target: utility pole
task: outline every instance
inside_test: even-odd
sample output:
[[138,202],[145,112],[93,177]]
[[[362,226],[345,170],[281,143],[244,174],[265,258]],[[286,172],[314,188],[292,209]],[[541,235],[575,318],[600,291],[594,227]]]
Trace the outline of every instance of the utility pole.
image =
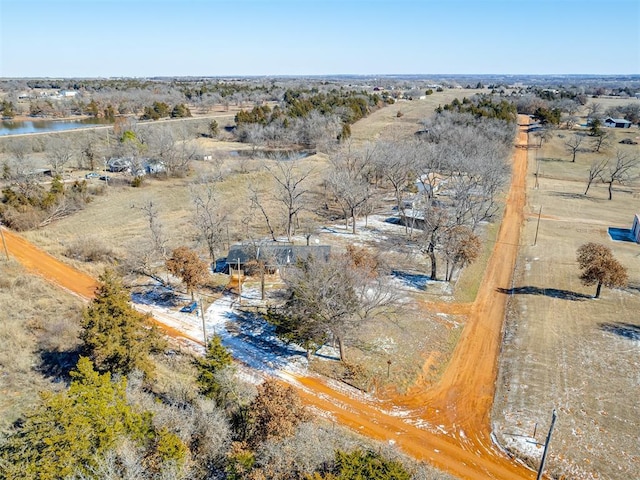
[[553,410],[552,415],[552,419],[549,431],[546,439],[542,457],[541,461],[536,480],[541,480],[542,478],[544,468],[549,445],[551,438],[554,426],[557,416],[555,408]]
[[237,272],[238,270],[238,302],[241,307],[242,295],[241,277],[240,270],[240,259],[238,255],[237,263],[238,267]]
[[533,246],[536,246],[537,242],[539,228],[540,218],[541,216],[542,206],[540,206],[539,213],[537,221],[536,230],[535,235],[534,242]]
[[204,341],[204,345],[206,351],[207,348],[207,337],[205,320],[205,316],[203,306],[202,298],[200,298],[199,301],[200,310],[202,318],[203,335]]
[[0,222],[0,236],[2,240],[3,245],[6,258],[7,261],[9,261],[9,255],[8,250],[5,239],[2,225]]

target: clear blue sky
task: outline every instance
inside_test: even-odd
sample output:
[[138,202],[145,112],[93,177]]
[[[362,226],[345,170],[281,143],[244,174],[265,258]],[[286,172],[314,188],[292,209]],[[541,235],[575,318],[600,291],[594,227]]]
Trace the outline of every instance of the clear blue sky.
[[179,0],[0,0],[0,77],[96,77],[119,76],[393,74],[640,74],[640,0]]

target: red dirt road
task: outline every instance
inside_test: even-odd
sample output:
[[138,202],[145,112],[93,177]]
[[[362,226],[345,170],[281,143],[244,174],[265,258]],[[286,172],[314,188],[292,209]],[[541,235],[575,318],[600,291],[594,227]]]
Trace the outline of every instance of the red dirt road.
[[[360,402],[356,404],[346,396],[331,390],[319,380],[310,378],[299,379],[309,390],[303,395],[306,401],[324,411],[333,412],[338,422],[371,437],[382,440],[392,440],[406,452],[417,459],[424,460],[462,479],[528,479],[536,477],[533,472],[508,458],[491,442],[490,413],[493,401],[507,297],[498,288],[510,289],[524,216],[527,163],[527,150],[519,148],[514,151],[512,181],[501,226],[476,299],[471,305],[461,305],[461,310],[469,310],[468,319],[452,358],[439,382],[431,388],[426,388],[419,383],[405,395],[386,400],[377,406]],[[409,410],[409,417],[394,416],[380,410],[390,411],[394,406]],[[521,129],[518,135],[518,144],[527,145],[526,130]],[[407,418],[419,425],[430,424],[429,432],[406,423]],[[438,304],[433,304],[434,311],[438,311]],[[452,309],[452,305],[446,305],[447,311]],[[335,408],[342,404],[349,408]]]
[[[527,166],[527,150],[519,148],[514,153],[512,181],[500,230],[479,291],[474,304],[461,306],[461,310],[468,311],[468,320],[448,366],[438,383],[430,389],[418,384],[406,395],[380,401],[373,401],[334,389],[320,378],[292,376],[291,380],[298,388],[305,402],[332,417],[335,421],[371,438],[393,442],[414,458],[425,461],[462,479],[476,480],[493,479],[534,479],[535,473],[510,459],[493,445],[490,434],[490,412],[493,400],[507,296],[496,289],[510,287],[517,254],[525,204],[525,186]],[[9,252],[28,268],[57,284],[86,298],[91,298],[95,287],[95,280],[64,265],[17,236],[5,231]],[[520,145],[527,145],[527,135],[522,129],[517,140]]]
[[1,227],[8,251],[14,258],[30,271],[63,288],[88,300],[93,298],[97,284],[95,279],[61,262],[51,255],[36,247],[25,239],[18,235]]

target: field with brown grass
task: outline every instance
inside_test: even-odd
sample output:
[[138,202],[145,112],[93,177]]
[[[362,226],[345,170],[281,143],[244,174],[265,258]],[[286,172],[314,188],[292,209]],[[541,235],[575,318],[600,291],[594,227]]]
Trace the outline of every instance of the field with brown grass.
[[60,389],[62,385],[55,383],[60,371],[67,371],[78,358],[72,353],[79,344],[79,318],[82,301],[52,285],[42,278],[28,274],[23,267],[14,261],[6,262],[3,257],[0,261],[0,337],[2,345],[0,351],[0,432],[4,430],[38,402],[38,391]]
[[[588,171],[593,159],[616,158],[616,148],[640,159],[640,146],[618,144],[623,137],[638,140],[638,129],[608,129],[616,138],[603,153],[580,151],[574,164],[562,145],[574,132],[559,129],[541,149],[529,151],[528,210],[513,287],[507,292],[510,304],[493,415],[494,428],[502,444],[531,458],[539,459],[554,407],[558,414],[546,469],[560,478],[599,478],[618,479],[635,478],[640,466],[640,411],[637,395],[640,390],[639,362],[640,322],[640,245],[631,242],[613,241],[607,232],[609,227],[630,228],[634,215],[640,211],[640,187],[637,180],[627,185],[614,186],[613,199],[609,202],[606,185],[596,184],[584,195]],[[576,257],[576,248],[587,242],[601,243],[611,248],[616,258],[628,268],[629,288],[619,290],[604,289],[601,298],[594,300],[595,288],[581,285]]]

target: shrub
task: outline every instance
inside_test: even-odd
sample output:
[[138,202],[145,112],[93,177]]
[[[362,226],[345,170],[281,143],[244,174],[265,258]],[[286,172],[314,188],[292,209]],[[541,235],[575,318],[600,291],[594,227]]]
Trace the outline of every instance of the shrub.
[[80,237],[68,245],[64,253],[66,257],[86,262],[111,262],[115,257],[114,252],[99,239],[90,237]]

